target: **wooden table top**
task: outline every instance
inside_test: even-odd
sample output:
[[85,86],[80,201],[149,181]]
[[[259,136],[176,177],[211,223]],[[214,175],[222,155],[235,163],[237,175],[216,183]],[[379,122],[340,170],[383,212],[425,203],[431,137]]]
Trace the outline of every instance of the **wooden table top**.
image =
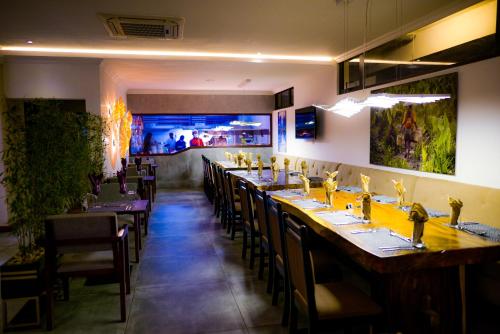
[[[271,169],[264,169],[261,178],[258,177],[257,170],[252,170],[252,173],[250,174],[245,170],[233,170],[229,172],[233,176],[244,180],[249,183],[252,187],[260,190],[264,190],[269,191],[287,189],[303,189],[303,183],[298,176],[294,176],[290,175],[286,176],[284,170],[280,170],[277,182],[273,182]],[[311,182],[310,187],[320,187],[322,186],[321,182]]]
[[[422,239],[425,245],[424,249],[385,251],[379,248],[384,246],[381,242],[389,237],[389,229],[403,237],[412,238],[413,223],[408,220],[408,213],[398,208],[393,204],[383,204],[372,201],[371,208],[371,223],[361,224],[335,225],[326,220],[323,212],[345,210],[348,203],[352,203],[355,208],[350,212],[355,216],[362,216],[360,205],[356,198],[360,195],[341,191],[337,191],[334,196],[334,208],[305,209],[293,201],[306,199],[300,195],[293,197],[284,197],[271,193],[272,198],[282,203],[283,210],[292,214],[300,219],[319,235],[336,245],[352,259],[369,270],[381,273],[385,273],[469,264],[498,261],[500,257],[500,243],[491,241],[447,226],[450,217],[430,218],[425,225],[424,235]],[[325,194],[323,189],[316,188],[311,190],[309,198],[324,202]],[[369,230],[377,232],[370,234]]]
[[98,202],[93,206],[88,208],[88,212],[114,212],[118,214],[131,214],[145,212],[147,209],[148,204],[148,200],[122,200],[124,201],[102,202]]
[[[245,164],[243,162],[242,166],[238,166],[238,164],[233,162],[234,161],[214,161],[214,163],[215,163],[221,167],[226,170],[246,170],[247,168]],[[252,165],[252,169],[257,169],[257,161],[253,161]],[[270,168],[270,164],[268,163],[264,163],[264,169],[268,169]]]

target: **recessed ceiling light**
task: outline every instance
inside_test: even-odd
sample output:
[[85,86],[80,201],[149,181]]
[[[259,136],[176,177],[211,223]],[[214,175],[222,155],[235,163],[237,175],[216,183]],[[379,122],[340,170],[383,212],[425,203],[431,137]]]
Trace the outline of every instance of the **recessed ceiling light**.
[[26,43],[29,44],[33,44],[33,41],[31,40],[27,40]]
[[0,51],[24,52],[28,53],[63,54],[75,55],[116,56],[132,56],[155,57],[170,57],[191,58],[234,59],[249,60],[256,59],[274,61],[300,61],[329,63],[333,61],[333,57],[327,56],[303,55],[287,55],[265,54],[226,53],[208,52],[196,52],[153,50],[128,50],[106,49],[67,48],[53,47],[32,47],[10,46],[2,46]]

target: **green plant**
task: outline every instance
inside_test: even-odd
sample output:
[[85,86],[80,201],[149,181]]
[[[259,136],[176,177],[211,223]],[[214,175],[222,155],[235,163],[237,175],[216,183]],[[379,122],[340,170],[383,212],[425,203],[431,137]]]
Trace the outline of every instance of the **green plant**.
[[102,173],[104,146],[102,132],[102,122],[99,116],[92,115],[86,112],[84,102],[71,100],[62,101],[54,100],[30,100],[13,102],[3,115],[5,149],[3,153],[5,171],[2,181],[8,191],[7,202],[9,209],[9,223],[19,241],[19,251],[24,257],[36,251],[37,242],[43,235],[43,221],[47,215],[58,214],[80,205],[82,196],[89,191],[88,173]]

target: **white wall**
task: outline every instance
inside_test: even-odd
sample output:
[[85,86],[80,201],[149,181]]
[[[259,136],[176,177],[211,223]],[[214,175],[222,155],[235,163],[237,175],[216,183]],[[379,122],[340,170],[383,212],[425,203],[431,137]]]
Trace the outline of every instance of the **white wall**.
[[4,68],[5,94],[7,98],[49,98],[72,99],[85,99],[87,111],[96,114],[100,113],[99,93],[99,66],[100,60],[94,59],[55,58],[43,57],[6,57]]
[[[370,114],[367,109],[349,119],[329,112],[320,112],[320,135],[316,141],[295,140],[294,110],[311,104],[332,103],[347,96],[361,96],[369,94],[369,90],[338,96],[337,91],[336,69],[332,69],[323,73],[317,73],[314,77],[289,83],[294,86],[295,106],[287,109],[287,154],[315,159],[338,162],[381,169],[394,170],[403,173],[425,176],[496,188],[500,188],[500,174],[497,169],[500,164],[500,150],[497,145],[500,141],[500,57],[432,74],[403,81],[401,83],[452,72],[459,72],[456,176],[450,176],[370,165],[369,160],[370,128]],[[277,110],[273,113],[274,153],[277,153]],[[398,84],[394,83],[387,86]]]
[[[85,99],[87,111],[96,114],[100,112],[99,105],[99,66],[100,60],[89,59],[52,58],[36,57],[4,57],[3,74],[0,70],[0,80],[3,84],[6,98],[50,98],[73,99]],[[0,224],[6,224],[7,217],[4,199],[5,195],[3,186],[0,190]]]
[[[101,63],[100,68],[100,114],[105,120],[109,118],[109,109],[113,110],[115,105],[120,97],[121,97],[126,107],[127,105],[127,100],[126,89],[119,81],[106,67],[105,63]],[[107,134],[107,145],[105,151],[105,159],[104,172],[109,175],[121,168],[120,159],[120,148],[119,137],[115,138],[115,147],[111,139],[111,129],[108,129]]]

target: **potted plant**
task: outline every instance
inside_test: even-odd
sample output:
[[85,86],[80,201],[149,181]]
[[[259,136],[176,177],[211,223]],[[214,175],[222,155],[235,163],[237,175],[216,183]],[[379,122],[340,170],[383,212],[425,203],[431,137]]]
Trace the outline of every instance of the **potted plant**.
[[[99,116],[92,115],[85,111],[85,102],[76,100],[12,100],[2,114],[4,130],[4,149],[2,156],[5,168],[1,181],[7,190],[8,221],[13,233],[17,238],[19,249],[17,254],[2,266],[2,295],[4,299],[25,297],[39,295],[42,288],[44,222],[46,216],[65,212],[76,207],[81,207],[83,195],[89,192],[88,175],[102,173],[104,146],[102,131],[102,122]],[[26,272],[30,278],[26,278]]]

